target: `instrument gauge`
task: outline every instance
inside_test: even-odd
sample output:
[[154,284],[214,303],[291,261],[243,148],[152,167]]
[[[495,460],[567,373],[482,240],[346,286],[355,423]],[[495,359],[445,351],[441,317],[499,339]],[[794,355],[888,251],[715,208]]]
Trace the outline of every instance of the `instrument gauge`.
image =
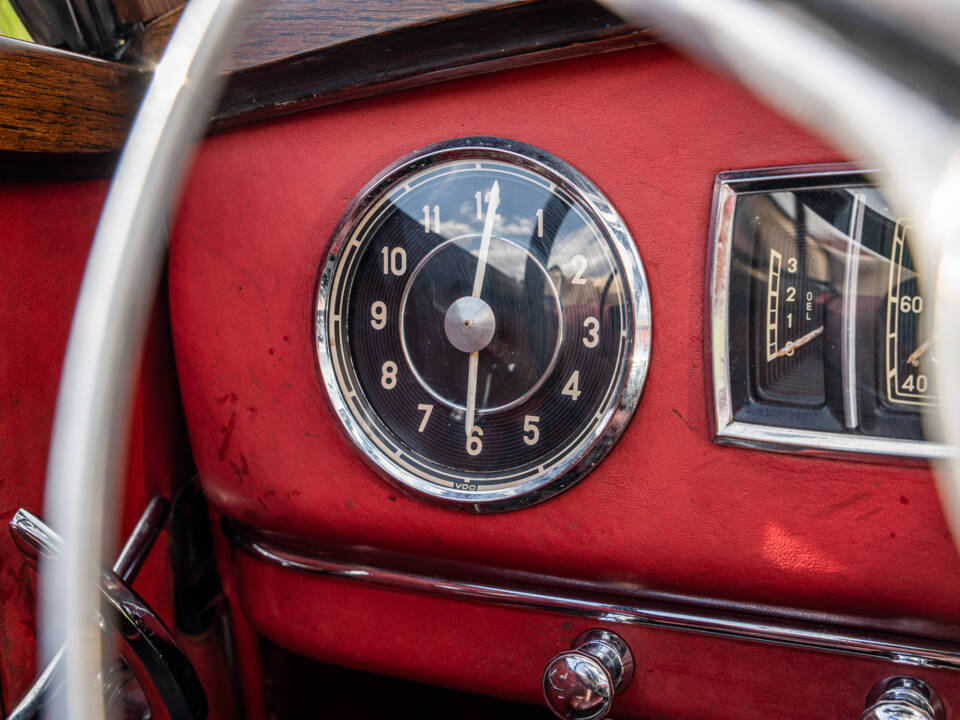
[[838,453],[853,452],[869,456],[939,457],[949,450],[925,435],[925,416],[938,403],[936,377],[939,359],[936,338],[930,333],[938,260],[912,253],[910,228],[889,205],[874,176],[851,166],[815,166],[722,173],[718,178],[714,202],[713,266],[710,284],[711,342],[716,441],[785,451]]
[[496,138],[465,138],[422,149],[387,169],[363,191],[339,225],[322,268],[317,293],[316,337],[319,365],[330,402],[348,438],[381,475],[426,498],[477,511],[513,509],[540,501],[572,485],[596,465],[622,432],[637,403],[646,373],[650,344],[650,305],[642,264],[626,226],[600,191],[570,165],[532,146]]
[[805,223],[812,221],[812,213],[795,194],[781,193],[757,199],[754,223],[757,227],[756,266],[755,279],[759,285],[754,304],[755,366],[757,395],[767,401],[816,406],[824,403],[824,335],[825,300],[828,286],[826,249],[808,234]]
[[921,270],[910,251],[907,225],[898,222],[894,230],[888,265],[887,298],[885,317],[885,346],[882,353],[884,363],[883,382],[883,401],[892,409],[907,410],[925,406],[935,406],[937,402],[934,381],[934,367],[937,363],[935,338],[924,335],[924,314],[930,312],[930,303],[921,291]]

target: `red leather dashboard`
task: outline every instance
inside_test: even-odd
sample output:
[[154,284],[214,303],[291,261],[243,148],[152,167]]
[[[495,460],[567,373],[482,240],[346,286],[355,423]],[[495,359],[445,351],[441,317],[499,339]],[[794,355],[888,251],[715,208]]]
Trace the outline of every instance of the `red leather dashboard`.
[[[718,171],[839,160],[837,152],[761,105],[745,90],[659,46],[493,74],[359,101],[213,135],[203,144],[175,224],[170,261],[170,313],[184,405],[199,473],[210,502],[221,513],[254,528],[285,533],[317,547],[365,547],[615,584],[669,595],[727,599],[868,617],[907,625],[915,619],[956,625],[959,565],[928,469],[776,454],[724,447],[711,443],[704,366],[704,275],[712,184]],[[317,270],[338,219],[356,194],[384,166],[413,149],[458,135],[497,135],[532,143],[567,160],[602,188],[629,225],[643,259],[653,299],[653,346],[647,383],[635,417],[618,445],[586,480],[560,496],[529,509],[497,515],[475,515],[433,507],[405,495],[376,476],[353,451],[331,416],[316,369],[312,311]],[[237,558],[240,598],[259,630],[293,648],[346,663],[534,700],[538,677],[530,677],[528,655],[540,663],[582,630],[559,619],[398,595],[268,567],[246,557]],[[723,703],[724,691],[747,698],[761,694],[755,674],[774,681],[776,663],[796,663],[797,651],[768,649],[751,659],[752,645],[644,631],[642,659],[674,679],[675,699],[657,708],[671,717],[708,717]],[[435,647],[452,648],[469,640],[448,662],[458,666],[438,678],[424,657],[399,661],[392,651],[417,642],[413,628],[435,632]],[[814,671],[861,668],[865,677],[879,672],[867,662],[812,655],[813,664],[796,673],[801,682],[813,683]],[[514,662],[486,643],[477,628],[486,623],[491,645],[530,626]],[[858,669],[842,681],[851,695],[867,692]],[[777,706],[770,699],[736,717],[768,717]],[[682,707],[683,696],[714,683],[695,707]],[[514,685],[505,680],[512,672],[525,673]],[[695,673],[688,668],[696,657],[705,662]]]
[[[0,507],[5,522],[20,507],[42,517],[44,479],[62,362],[82,274],[107,187],[103,181],[8,184],[0,190],[0,213],[5,261],[0,268],[0,375],[4,380],[0,401]],[[166,303],[158,302],[151,319],[134,403],[122,509],[120,533],[126,538],[150,497],[157,495],[171,496],[193,469],[182,423]],[[5,717],[17,705],[36,678],[35,614],[38,594],[36,572],[8,537],[0,546],[0,629],[0,682]],[[179,634],[178,639],[198,670],[212,703],[211,719],[231,717],[233,705],[221,659],[197,638]],[[175,627],[169,555],[153,551],[133,586],[170,627]]]

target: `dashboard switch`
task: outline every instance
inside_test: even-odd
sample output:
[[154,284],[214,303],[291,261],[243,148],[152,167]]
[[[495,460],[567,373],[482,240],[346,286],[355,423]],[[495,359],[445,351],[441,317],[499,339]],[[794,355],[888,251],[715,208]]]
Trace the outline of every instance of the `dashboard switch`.
[[628,686],[633,676],[633,656],[625,641],[615,633],[600,629],[592,629],[581,634],[576,639],[571,650],[559,654],[548,663],[543,674],[542,683],[545,699],[548,706],[558,717],[570,720],[598,720],[606,716],[612,707],[614,696]]
[[861,720],[943,720],[945,716],[942,704],[936,693],[924,682],[914,678],[899,676],[885,679],[874,686],[867,698],[867,707],[861,715]]

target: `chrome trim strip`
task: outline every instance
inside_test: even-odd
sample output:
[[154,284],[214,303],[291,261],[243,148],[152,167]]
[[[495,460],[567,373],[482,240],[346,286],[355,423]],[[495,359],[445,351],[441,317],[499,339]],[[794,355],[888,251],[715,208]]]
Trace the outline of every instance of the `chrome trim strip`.
[[857,320],[856,308],[859,276],[860,250],[865,203],[862,191],[853,191],[854,204],[848,231],[848,240],[845,262],[842,307],[842,343],[841,351],[843,372],[842,377],[842,384],[844,399],[844,426],[850,430],[859,427],[859,415],[856,358]]
[[856,453],[879,457],[934,458],[947,458],[951,456],[946,446],[932,442],[869,436],[851,436],[838,433],[802,430],[731,421],[717,433],[716,441],[722,444],[738,445],[755,449],[778,450],[788,450],[796,452],[808,451],[812,454],[837,453]]
[[714,436],[720,435],[722,430],[734,420],[730,392],[730,375],[728,353],[729,280],[732,255],[730,240],[732,236],[733,214],[736,196],[729,183],[718,180],[715,185],[712,216],[716,220],[712,223],[709,245],[712,256],[709,266],[709,285],[707,294],[709,326],[706,331],[708,364],[711,369],[712,388],[714,400],[714,413],[711,418]]
[[226,537],[247,555],[275,566],[322,576],[356,581],[392,590],[422,593],[444,598],[545,612],[563,613],[610,624],[636,625],[716,636],[888,661],[896,664],[955,670],[960,670],[960,647],[946,642],[882,633],[835,625],[786,620],[781,618],[630,598],[615,599],[598,593],[541,585],[507,584],[455,578],[398,569],[326,555],[312,554],[280,546],[276,541],[262,538],[252,531],[224,519],[222,526]]
[[[728,172],[719,174],[715,184],[709,247],[712,254],[708,278],[707,305],[709,319],[707,352],[711,373],[714,410],[712,416],[714,440],[719,443],[758,449],[849,457],[854,454],[879,458],[944,459],[954,456],[949,447],[941,443],[787,428],[735,421],[731,399],[729,360],[729,287],[732,252],[733,222],[737,196],[744,193],[766,191],[773,185],[782,190],[818,186],[816,180],[823,180],[823,185],[838,185],[845,179],[879,175],[877,171],[864,170],[849,164],[838,163]],[[796,186],[782,182],[796,180]],[[844,377],[845,386],[850,380]]]

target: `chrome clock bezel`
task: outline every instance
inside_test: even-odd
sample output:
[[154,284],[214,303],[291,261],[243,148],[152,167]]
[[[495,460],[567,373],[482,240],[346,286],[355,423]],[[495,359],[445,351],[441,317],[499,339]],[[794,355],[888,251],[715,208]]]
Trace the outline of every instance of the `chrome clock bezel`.
[[[453,508],[476,512],[494,512],[523,508],[545,500],[576,484],[598,464],[622,435],[637,406],[647,374],[651,347],[651,315],[649,290],[640,255],[623,219],[599,189],[579,171],[550,153],[522,142],[494,137],[465,137],[433,144],[410,153],[384,169],[361,190],[338,223],[320,267],[315,296],[315,351],[326,397],[342,431],[367,464],[389,483],[419,498]],[[625,302],[629,304],[629,329],[623,364],[608,401],[602,409],[596,431],[582,441],[548,472],[511,486],[485,490],[460,490],[439,486],[403,467],[371,439],[349,408],[338,379],[328,341],[329,306],[338,264],[357,224],[386,191],[432,165],[471,158],[507,162],[547,178],[578,202],[605,236],[622,273]]]

